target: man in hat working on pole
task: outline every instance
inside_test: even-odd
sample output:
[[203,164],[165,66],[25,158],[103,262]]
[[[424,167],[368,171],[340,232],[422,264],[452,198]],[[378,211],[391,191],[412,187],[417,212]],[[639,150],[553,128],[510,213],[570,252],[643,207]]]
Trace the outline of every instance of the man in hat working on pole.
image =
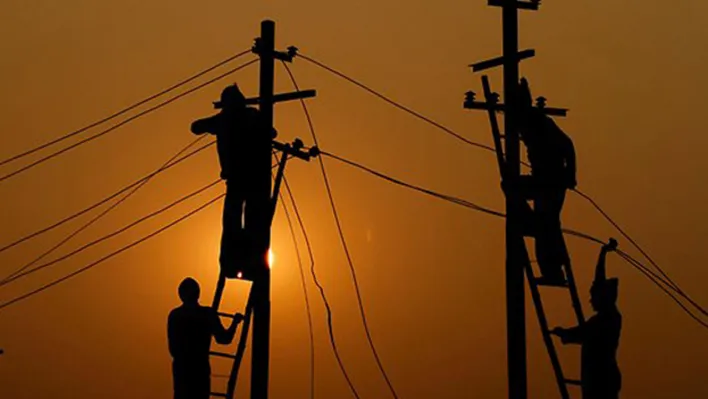
[[220,261],[222,272],[229,278],[237,277],[237,268],[246,269],[255,262],[255,256],[262,252],[257,249],[268,226],[259,226],[265,223],[269,209],[270,194],[269,189],[272,140],[276,135],[262,119],[258,110],[247,106],[245,97],[236,84],[224,88],[220,101],[214,103],[215,108],[222,110],[217,114],[194,122],[190,130],[195,134],[209,133],[216,135],[218,156],[221,167],[221,176],[226,182],[226,197],[224,203]]
[[530,197],[534,204],[535,243],[536,255],[541,272],[539,283],[554,286],[564,286],[566,282],[562,267],[570,263],[561,228],[561,213],[567,189],[573,189],[576,185],[576,161],[574,147],[572,141],[542,110],[532,105],[532,97],[527,80],[522,78],[519,93],[519,129],[521,137],[527,149],[528,159],[531,166]]
[[595,278],[590,291],[592,307],[597,313],[580,326],[568,329],[560,328],[555,328],[552,333],[559,336],[563,343],[578,343],[582,345],[581,354],[581,379],[583,399],[618,399],[621,386],[621,376],[616,357],[619,342],[622,320],[616,304],[618,293],[618,279],[606,279],[606,253],[615,250],[618,243],[612,238],[609,243],[602,247],[595,273]]
[[210,307],[203,306],[199,304],[200,289],[198,284],[193,278],[185,278],[180,285],[178,290],[182,305],[172,310],[168,318],[168,335],[169,351],[173,359],[173,382],[175,399],[208,399],[210,395],[211,370],[209,360],[210,344],[213,336],[219,344],[229,344],[233,339],[238,325],[243,319],[243,315],[236,313],[229,328],[225,330],[216,311]]

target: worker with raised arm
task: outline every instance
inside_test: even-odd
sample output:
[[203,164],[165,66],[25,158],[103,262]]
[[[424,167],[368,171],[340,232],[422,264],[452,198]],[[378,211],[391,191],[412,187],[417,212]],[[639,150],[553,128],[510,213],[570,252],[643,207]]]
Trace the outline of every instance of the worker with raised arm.
[[565,197],[566,190],[575,188],[577,184],[576,177],[576,160],[573,142],[542,109],[533,106],[531,93],[527,80],[522,78],[520,86],[519,129],[521,138],[527,149],[527,154],[531,169],[531,176],[527,198],[533,200],[534,209],[533,216],[536,255],[541,272],[539,283],[554,286],[565,286],[566,282],[562,267],[570,263],[561,228],[561,213]]
[[583,399],[618,399],[621,386],[621,375],[617,360],[617,353],[622,323],[622,317],[617,307],[618,287],[618,278],[606,278],[606,256],[609,251],[614,251],[618,243],[612,238],[601,250],[595,273],[595,277],[590,291],[591,297],[591,304],[596,314],[579,326],[567,329],[563,328],[556,328],[551,332],[560,337],[563,343],[574,343],[582,345],[581,354],[581,379]]
[[217,114],[194,122],[190,130],[195,134],[212,134],[216,136],[218,156],[221,167],[221,176],[226,182],[226,196],[224,202],[220,262],[222,272],[229,278],[237,277],[237,270],[247,269],[257,261],[256,256],[266,252],[267,248],[260,248],[266,241],[264,237],[268,230],[270,206],[270,177],[272,140],[275,136],[275,131],[268,127],[257,109],[247,106],[245,97],[236,84],[227,87],[223,90],[220,101],[214,103],[215,108],[222,110]]
[[200,288],[198,284],[193,278],[186,278],[181,283],[178,290],[182,305],[172,310],[168,318],[168,337],[169,351],[173,359],[173,377],[174,399],[209,399],[210,395],[211,371],[209,359],[210,346],[212,337],[220,344],[229,344],[233,339],[238,325],[243,319],[243,315],[236,313],[229,328],[225,329],[221,322],[217,313],[213,308],[199,305]]

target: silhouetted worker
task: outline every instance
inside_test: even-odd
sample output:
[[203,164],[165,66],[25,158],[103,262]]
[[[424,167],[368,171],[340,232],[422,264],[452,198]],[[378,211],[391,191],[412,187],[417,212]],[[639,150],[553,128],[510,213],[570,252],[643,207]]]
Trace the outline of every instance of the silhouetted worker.
[[271,142],[275,134],[262,119],[258,110],[246,106],[245,98],[236,84],[227,87],[223,90],[220,101],[214,103],[215,108],[222,110],[217,114],[194,122],[190,130],[195,134],[209,133],[216,135],[219,160],[221,167],[221,176],[226,182],[226,197],[224,203],[220,262],[222,270],[229,279],[237,276],[237,264],[243,269],[248,267],[243,262],[250,264],[255,261],[254,257],[265,252],[265,235],[269,226],[269,215],[270,194]]
[[531,198],[534,204],[535,238],[536,255],[542,275],[538,282],[543,284],[561,286],[566,284],[562,266],[570,263],[561,228],[561,213],[567,189],[573,189],[576,185],[576,163],[574,146],[570,138],[540,109],[533,106],[531,94],[527,80],[522,78],[520,86],[519,132],[527,149],[528,159],[531,166]]
[[216,311],[209,307],[201,306],[198,301],[200,292],[199,284],[193,278],[186,278],[181,283],[178,291],[183,304],[171,311],[168,320],[168,336],[169,350],[173,360],[173,377],[174,399],[208,399],[210,395],[210,386],[211,372],[209,360],[209,350],[212,337],[220,344],[229,344],[233,339],[237,325],[244,319],[240,313],[236,315],[228,330],[223,327]]
[[569,329],[557,328],[551,332],[560,337],[563,343],[578,343],[582,344],[581,355],[581,378],[583,399],[618,399],[621,386],[621,376],[616,357],[619,342],[622,318],[616,304],[618,293],[618,278],[606,279],[606,252],[615,250],[617,245],[616,241],[611,239],[609,243],[602,247],[595,273],[595,279],[590,291],[592,306],[597,313],[579,327]]

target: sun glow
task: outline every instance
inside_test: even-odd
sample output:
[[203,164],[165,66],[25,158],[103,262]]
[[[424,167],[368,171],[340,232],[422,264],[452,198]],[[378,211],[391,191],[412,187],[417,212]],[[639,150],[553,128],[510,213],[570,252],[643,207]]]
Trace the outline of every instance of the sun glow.
[[275,260],[275,256],[273,251],[271,250],[273,249],[269,249],[268,252],[268,265],[270,269],[272,269],[274,265]]

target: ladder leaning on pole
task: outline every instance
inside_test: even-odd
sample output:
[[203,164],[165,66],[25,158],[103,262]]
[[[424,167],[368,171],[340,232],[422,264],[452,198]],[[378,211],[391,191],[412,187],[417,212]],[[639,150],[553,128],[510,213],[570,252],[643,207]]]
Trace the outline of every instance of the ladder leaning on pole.
[[[580,385],[581,381],[577,379],[569,379],[564,373],[558,355],[545,312],[540,290],[543,285],[539,283],[531,264],[526,247],[524,245],[522,254],[525,272],[545,345],[550,358],[556,380],[562,399],[570,399],[568,385]],[[468,109],[486,110],[488,114],[500,173],[504,182],[505,158],[502,143],[505,137],[500,132],[496,112],[504,110],[504,105],[499,103],[499,95],[491,91],[487,75],[482,77],[482,81],[485,98],[485,102],[475,101],[475,95],[472,91],[467,93],[464,107]],[[579,325],[585,322],[581,305],[569,260],[564,268],[568,284],[563,287],[569,291],[572,307],[576,318]],[[524,237],[535,237],[535,229],[532,216],[533,212],[525,201],[517,205],[524,209],[524,214],[528,215],[524,228]],[[542,97],[537,100],[537,107],[543,110],[548,115],[565,116],[566,109],[545,108],[545,101]],[[486,69],[499,63],[495,59],[490,62],[475,64],[478,69]],[[527,58],[533,55],[533,50],[527,50],[519,53],[519,59]]]
[[[241,332],[235,354],[231,354],[223,352],[212,351],[208,352],[211,357],[218,357],[230,359],[233,363],[226,386],[226,392],[210,392],[210,397],[218,397],[222,398],[233,399],[238,379],[238,374],[245,350],[252,317],[253,305],[253,285],[252,283],[244,314],[243,323],[241,327]],[[280,188],[284,173],[285,166],[289,158],[295,157],[307,161],[312,157],[320,155],[317,147],[312,147],[306,151],[302,150],[304,146],[301,140],[297,139],[291,144],[284,144],[273,140],[273,150],[281,151],[282,155],[280,159],[271,197],[271,224],[274,215]],[[233,319],[236,315],[220,312],[219,311],[227,278],[223,271],[221,271],[218,280],[212,305],[212,307],[220,317]],[[246,277],[239,273],[236,278]]]

